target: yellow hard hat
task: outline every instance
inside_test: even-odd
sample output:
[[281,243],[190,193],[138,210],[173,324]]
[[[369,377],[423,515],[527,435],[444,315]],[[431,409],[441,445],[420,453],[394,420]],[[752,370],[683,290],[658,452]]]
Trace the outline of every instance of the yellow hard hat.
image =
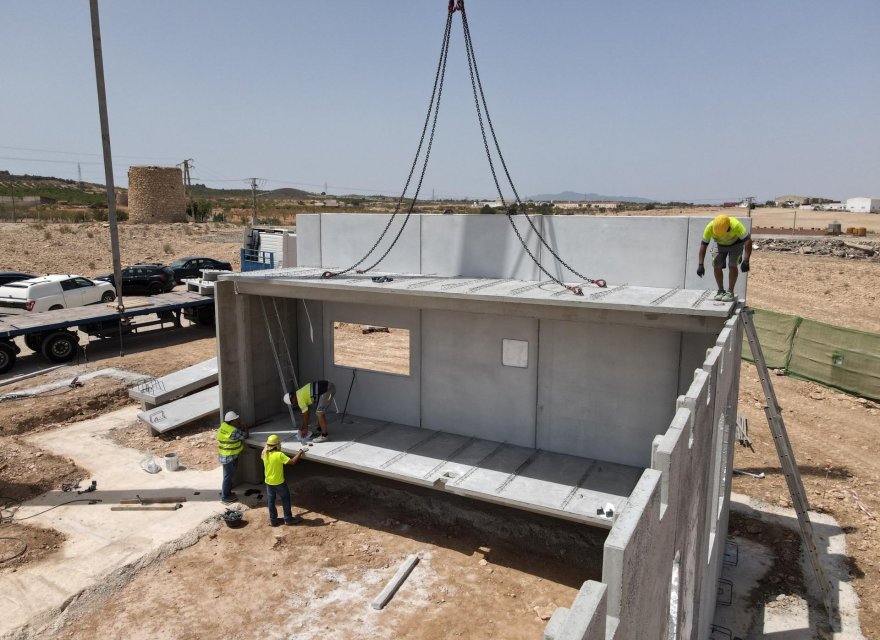
[[719,236],[724,234],[728,232],[730,228],[730,220],[727,215],[721,214],[714,218],[712,225],[714,235]]
[[267,439],[267,444],[270,445],[278,445],[282,442],[281,441],[280,437],[276,434],[271,434]]

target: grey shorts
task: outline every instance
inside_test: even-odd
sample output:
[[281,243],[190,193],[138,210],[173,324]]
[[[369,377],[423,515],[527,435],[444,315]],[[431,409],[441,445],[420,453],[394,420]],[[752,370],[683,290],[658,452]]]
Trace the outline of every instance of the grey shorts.
[[329,406],[336,391],[334,383],[330,383],[326,392],[319,396],[316,407],[316,414],[324,414]]
[[741,260],[745,244],[743,241],[736,244],[727,246],[721,245],[717,245],[713,258],[712,264],[714,268],[718,268],[723,269],[729,266],[737,266]]

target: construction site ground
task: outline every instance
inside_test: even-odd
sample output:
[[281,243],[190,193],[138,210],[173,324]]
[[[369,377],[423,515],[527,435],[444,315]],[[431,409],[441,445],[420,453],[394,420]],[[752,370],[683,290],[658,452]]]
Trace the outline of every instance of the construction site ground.
[[[555,606],[569,605],[583,579],[600,579],[602,535],[579,549],[566,537],[564,523],[559,534],[547,534],[551,523],[522,515],[520,531],[498,531],[502,516],[442,498],[433,499],[383,484],[324,474],[306,465],[293,469],[294,503],[307,520],[301,527],[268,528],[265,506],[253,505],[243,529],[218,528],[191,545],[114,584],[111,597],[65,618],[57,637],[217,637],[289,637],[536,638]],[[812,508],[835,517],[846,533],[850,579],[860,599],[861,626],[866,637],[880,639],[880,457],[880,405],[804,381],[774,375],[776,389]],[[0,402],[0,495],[26,500],[71,481],[87,482],[93,471],[40,448],[40,436],[129,404],[123,382],[98,377],[81,386],[31,398]],[[880,273],[879,262],[759,251],[753,255],[749,303],[834,324],[880,333],[880,311],[875,292]],[[126,338],[124,357],[119,357],[119,345],[108,342],[89,346],[89,370],[113,367],[155,377],[212,357],[216,344],[211,329],[195,326]],[[754,367],[743,362],[739,412],[749,418],[754,450],[736,448],[735,468],[767,475],[761,480],[737,475],[732,489],[774,505],[791,505],[763,412],[763,398]],[[752,592],[752,604],[770,607],[805,593],[805,577],[792,552],[798,538],[735,514],[731,533],[770,546],[778,562]],[[109,434],[115,443],[160,455],[174,451],[189,468],[215,471],[212,424],[207,422],[154,439],[137,425],[121,426]],[[5,525],[0,535],[26,539],[26,554],[0,566],[0,575],[62,558],[67,540],[38,517],[21,524]],[[88,268],[106,243],[99,225],[72,226],[76,231],[61,234],[51,225],[30,232],[64,236],[64,261],[35,270],[99,273]],[[230,227],[190,233],[173,224],[169,242],[179,243],[179,255],[207,255],[228,260],[237,255],[240,229]],[[422,553],[422,562],[386,611],[374,612],[368,605],[409,553]],[[156,232],[123,226],[123,251],[128,262],[169,259],[151,249]],[[71,375],[65,368],[0,389],[2,395]],[[54,250],[11,256],[10,269],[34,269]],[[15,374],[45,366],[38,355],[24,355]],[[12,242],[11,225],[0,225],[0,238]],[[462,513],[479,523],[469,527],[458,519]],[[17,548],[0,541],[3,557]],[[95,243],[83,236],[90,226]],[[221,617],[204,614],[221,608]]]

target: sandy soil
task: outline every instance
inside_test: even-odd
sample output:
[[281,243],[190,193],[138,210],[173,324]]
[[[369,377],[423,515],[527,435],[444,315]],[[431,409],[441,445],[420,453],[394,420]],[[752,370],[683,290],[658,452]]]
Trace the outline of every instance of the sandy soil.
[[[388,637],[537,637],[544,623],[534,609],[548,616],[556,604],[568,605],[588,570],[555,563],[553,552],[523,541],[494,545],[490,554],[475,553],[492,535],[483,535],[378,499],[325,495],[319,490],[298,495],[294,503],[309,510],[306,527],[268,529],[264,509],[251,511],[246,529],[226,530],[143,572],[115,598],[103,615],[72,622],[60,637],[216,637],[217,627],[207,624],[201,612],[215,609],[222,594],[239,594],[222,602],[230,607],[226,636],[313,637],[295,624],[318,630],[320,619],[351,620],[354,626],[342,638]],[[779,377],[773,379],[813,508],[833,514],[846,529],[852,561],[852,580],[862,600],[862,624],[866,637],[880,640],[880,535],[878,529],[880,466],[880,407],[810,383]],[[754,255],[749,295],[752,305],[880,333],[880,315],[874,290],[880,271],[876,263],[758,251]],[[0,488],[26,496],[55,487],[65,478],[82,479],[85,473],[63,459],[54,460],[23,444],[14,433],[51,428],[114,407],[125,399],[120,384],[97,382],[29,406],[0,402]],[[156,377],[215,355],[215,342],[209,328],[191,327],[152,336],[145,334],[126,339],[126,357],[118,358],[118,345],[100,343],[89,346],[89,363],[94,367],[114,366]],[[762,400],[753,366],[744,363],[739,410],[750,419],[755,452],[737,448],[735,467],[768,473],[765,480],[737,477],[733,489],[783,505],[790,501],[762,412]],[[112,436],[134,447],[160,454],[176,450],[185,464],[204,469],[213,465],[213,425],[202,424],[165,439],[151,439],[139,428],[118,429]],[[407,553],[426,553],[422,566],[397,601],[419,615],[379,617],[365,607]],[[765,585],[767,593],[802,592],[803,576],[784,559],[795,542],[734,518],[733,530],[773,544],[782,560]],[[363,334],[353,325],[343,328],[346,339],[379,347],[379,353],[403,348],[403,332]],[[199,242],[200,237],[180,231],[177,237],[189,253],[231,257],[211,250],[224,244]],[[22,561],[42,558],[60,543],[49,530],[33,541],[35,553]],[[84,243],[77,254],[71,249],[70,268],[90,261],[90,251]],[[122,235],[148,247],[151,240],[136,229]],[[362,366],[381,361],[375,350],[360,355]],[[0,225],[0,238],[21,243],[20,236],[4,236],[12,225]],[[274,588],[262,588],[257,598],[248,597],[256,581]],[[20,384],[25,387],[45,382],[44,376]],[[33,268],[16,262],[9,268]],[[147,259],[146,251],[131,260]]]
[[748,301],[751,306],[786,313],[845,327],[880,333],[880,266],[880,262],[803,255],[793,256],[760,250],[753,252],[748,287]]
[[[264,507],[246,512],[247,526],[239,530],[221,529],[216,537],[208,538],[141,573],[101,608],[102,614],[70,622],[56,637],[65,639],[103,637],[154,638],[254,638],[479,638],[532,639],[540,636],[546,619],[558,604],[571,602],[584,575],[593,575],[600,560],[603,535],[591,541],[588,550],[573,557],[560,554],[554,539],[561,529],[576,537],[575,529],[548,520],[508,513],[503,517],[521,519],[532,536],[500,540],[490,527],[498,522],[482,513],[460,513],[471,526],[455,522],[456,505],[428,504],[423,496],[395,489],[359,494],[353,477],[344,492],[327,491],[334,481],[321,478],[300,485],[294,468],[295,506],[303,511],[304,523],[294,527],[269,528]],[[369,605],[408,554],[419,554],[422,560],[386,608],[377,612]],[[203,612],[215,610],[222,605],[222,629],[207,621]],[[223,560],[222,575],[217,573],[217,562]]]
[[[0,246],[22,248],[18,251],[4,253],[3,270],[18,270],[36,274],[59,273],[75,273],[89,277],[106,274],[112,271],[109,236],[109,228],[101,223],[57,224],[13,223],[0,223]],[[227,223],[188,223],[157,225],[119,224],[120,249],[123,266],[144,262],[159,262],[168,264],[177,258],[192,255],[209,257],[229,261],[235,269],[239,268],[239,253],[243,228]]]

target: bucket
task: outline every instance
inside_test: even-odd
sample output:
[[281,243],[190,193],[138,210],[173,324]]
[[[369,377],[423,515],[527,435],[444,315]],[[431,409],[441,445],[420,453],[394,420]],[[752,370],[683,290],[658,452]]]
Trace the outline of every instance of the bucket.
[[179,471],[179,459],[177,453],[168,453],[164,456],[166,468],[169,471]]

